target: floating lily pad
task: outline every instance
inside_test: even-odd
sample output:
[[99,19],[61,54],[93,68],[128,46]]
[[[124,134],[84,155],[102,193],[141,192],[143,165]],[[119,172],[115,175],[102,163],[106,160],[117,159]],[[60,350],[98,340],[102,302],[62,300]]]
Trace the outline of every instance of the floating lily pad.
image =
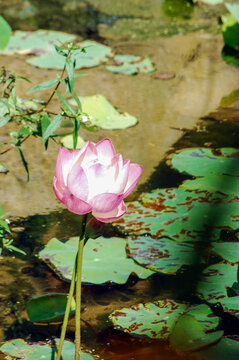
[[190,265],[194,263],[196,254],[194,248],[191,244],[185,243],[179,243],[173,240],[167,238],[163,238],[155,239],[149,236],[141,236],[137,237],[128,237],[127,240],[128,244],[127,249],[128,255],[131,257],[141,265],[156,271],[169,274],[174,274],[184,265]]
[[218,331],[207,334],[203,331],[201,324],[197,321],[195,317],[189,314],[184,315],[180,316],[174,326],[169,338],[172,348],[177,351],[192,351],[199,350],[205,347],[213,344],[217,342],[223,335],[223,331]]
[[233,195],[228,196],[219,193],[214,194],[204,191],[192,191],[181,189],[171,189],[160,189],[148,194],[144,194],[139,201],[128,203],[128,211],[122,218],[115,222],[123,231],[130,235],[140,235],[149,234],[154,237],[158,238],[166,236],[177,241],[183,242],[187,241],[191,242],[200,241],[213,241],[218,239],[222,228],[235,229],[239,228],[239,203]]
[[[107,61],[107,59],[113,55],[110,47],[104,45],[91,40],[87,40],[78,44],[86,50],[83,53],[80,49],[75,51],[72,57],[75,61],[75,67],[76,69],[93,67],[98,65],[103,62]],[[54,48],[42,53],[44,55],[37,56],[27,60],[27,62],[33,65],[41,68],[58,69],[63,69],[65,64],[65,58],[57,53]]]
[[[95,240],[89,239],[84,248],[83,259],[83,263],[82,282],[90,284],[103,284],[109,282],[122,284],[126,283],[131,273],[132,274],[137,274],[138,277],[144,279],[152,275],[154,272],[141,266],[136,264],[133,260],[127,257],[125,248],[126,244],[125,240],[117,237],[109,238],[100,237]],[[45,247],[39,253],[39,257],[50,265],[60,277],[67,280],[71,280],[72,272],[78,247],[78,237],[73,237],[65,242],[62,242],[55,238],[51,239]]]
[[223,360],[227,359],[234,360],[238,360],[239,348],[239,342],[231,339],[229,338],[222,338],[218,343],[200,351],[195,352],[194,355],[198,360]]
[[152,64],[151,60],[149,58],[143,59],[142,58],[138,56],[128,55],[117,55],[113,58],[116,64],[115,66],[106,66],[106,69],[112,72],[117,73],[130,75],[134,75],[140,73],[149,73],[155,71],[155,69]]
[[43,30],[39,30],[30,32],[20,31],[15,31],[11,37],[7,47],[6,47],[2,53],[7,54],[12,54],[16,53],[25,54],[33,54],[37,55],[45,53],[49,51],[54,51],[54,45],[58,45],[58,46],[62,43],[64,43],[75,40],[76,36],[74,35],[61,32],[57,31]]
[[[28,302],[27,307],[27,313],[31,322],[35,322],[48,323],[54,321],[61,321],[64,317],[68,296],[68,294],[58,293],[52,293],[48,294],[33,298]],[[73,297],[71,305],[70,314],[73,315],[75,310],[75,301]]]
[[203,277],[199,283],[197,289],[198,293],[204,297],[208,302],[215,303],[219,302],[223,305],[224,310],[230,312],[239,317],[239,311],[238,307],[239,301],[239,296],[228,297],[227,293],[227,289],[231,287],[233,283],[237,281],[237,270],[238,266],[236,265],[219,263],[214,265],[209,266],[203,273]]
[[[59,343],[59,339],[54,339],[54,343],[50,341],[46,343],[41,342],[37,343],[32,343],[28,344],[27,342],[22,339],[15,339],[6,342],[0,347],[0,351],[7,355],[9,355],[20,359],[31,360],[38,360],[43,359],[48,360],[52,360],[56,359],[57,347]],[[72,342],[64,340],[62,355],[62,360],[72,360],[74,357],[75,346]],[[94,358],[88,353],[81,351],[80,355],[82,360],[94,360]]]
[[[119,113],[104,96],[99,94],[100,95],[96,95],[85,97],[79,97],[82,105],[82,111],[86,113],[92,117],[91,124],[99,127],[99,128],[112,130],[117,129],[124,129],[133,126],[137,123],[137,118],[127,113]],[[69,102],[74,105],[76,101],[72,100]]]
[[[73,138],[72,134],[71,134],[64,136],[61,140],[62,145],[67,148],[70,149],[74,149],[73,142]],[[85,141],[81,138],[83,137],[78,136],[77,138],[77,142],[76,149],[80,149],[85,143]]]
[[[142,336],[158,339],[167,339],[172,330],[174,324],[178,317],[186,312],[190,314],[190,309],[188,305],[175,302],[174,300],[166,299],[165,300],[161,300],[152,303],[140,304],[114,311],[110,316],[111,319],[115,327],[120,330],[127,332],[133,335]],[[213,316],[212,312],[207,305],[204,304],[192,307],[193,316],[201,323],[204,330],[213,330],[218,324],[218,317]]]
[[206,190],[210,192],[220,192],[226,194],[239,194],[239,177],[235,176],[223,175],[209,175],[202,177],[198,177],[194,179],[184,181],[180,187],[181,188],[192,190]]
[[204,148],[193,148],[191,149],[187,149],[173,155],[172,160],[172,166],[176,169],[181,172],[185,172],[191,175],[196,176],[206,176],[211,174],[218,175],[228,175],[239,176],[239,153],[238,149],[232,148],[221,148],[216,154],[212,149]]
[[239,261],[239,242],[214,242],[212,246],[212,251],[221,257],[225,260],[232,263],[238,263]]

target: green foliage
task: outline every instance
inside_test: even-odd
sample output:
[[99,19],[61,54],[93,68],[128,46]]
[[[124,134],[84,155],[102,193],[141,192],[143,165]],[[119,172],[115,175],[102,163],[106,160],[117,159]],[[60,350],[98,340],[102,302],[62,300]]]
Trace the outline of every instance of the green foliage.
[[115,310],[110,316],[111,319],[115,327],[120,330],[134,335],[167,340],[177,319],[185,313],[189,314],[194,317],[201,324],[203,331],[211,330],[217,327],[219,322],[219,318],[213,315],[213,314],[209,307],[205,304],[193,306],[183,303],[179,303],[170,299],[166,299],[144,304],[139,304],[126,308]]
[[[122,284],[126,283],[131,273],[132,274],[137,274],[138,277],[144,279],[152,275],[154,272],[136,264],[132,259],[128,258],[125,250],[126,244],[125,240],[120,238],[115,237],[109,238],[99,237],[97,240],[89,239],[84,247],[82,281],[83,283],[98,284],[113,283]],[[73,237],[64,242],[62,242],[55,238],[51,239],[44,248],[38,254],[39,258],[43,260],[63,279],[70,280],[72,276],[73,267],[77,251],[78,237]],[[115,260],[113,253],[117,253],[117,263]]]
[[10,26],[6,20],[1,16],[0,17],[0,49],[3,50],[7,45],[9,41],[11,36],[11,32],[12,30]]
[[[44,343],[43,342],[35,343],[28,343],[22,339],[15,339],[6,342],[0,347],[0,351],[7,355],[9,355],[18,358],[22,358],[26,360],[37,360],[41,359],[52,360],[56,359],[57,347],[59,343],[59,339],[55,339]],[[64,342],[62,356],[62,360],[73,360],[74,356],[75,347],[73,343],[65,340]],[[80,355],[82,360],[94,360],[94,358],[88,353],[81,351]]]
[[197,360],[226,360],[224,359],[236,360],[238,359],[239,349],[239,342],[231,339],[229,338],[222,338],[219,342],[214,345],[211,346],[200,351],[195,352],[194,354]]
[[[65,312],[67,302],[68,294],[58,293],[51,293],[47,294],[33,298],[28,302],[26,310],[29,318],[31,322],[37,322],[44,323],[55,322],[63,320]],[[70,311],[70,315],[73,315],[75,311],[75,301],[73,297]]]
[[11,236],[11,231],[9,227],[8,222],[5,218],[10,214],[8,213],[3,213],[3,209],[1,205],[0,208],[0,237],[1,245],[0,250],[0,254],[1,256],[4,250],[8,250],[10,252],[17,252],[21,254],[26,255],[26,253],[22,250],[19,249],[13,245],[12,244],[14,240],[10,238]]

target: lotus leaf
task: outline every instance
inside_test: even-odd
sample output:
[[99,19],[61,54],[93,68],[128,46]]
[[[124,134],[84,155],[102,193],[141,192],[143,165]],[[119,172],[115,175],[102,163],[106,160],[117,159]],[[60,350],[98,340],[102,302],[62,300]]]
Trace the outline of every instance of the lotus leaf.
[[15,31],[11,37],[7,47],[6,47],[2,53],[7,54],[21,53],[24,54],[33,54],[37,55],[45,53],[50,51],[54,51],[54,45],[60,45],[60,44],[75,40],[76,36],[74,35],[56,31],[44,30],[38,30],[31,32],[19,31]]
[[[126,240],[117,237],[109,238],[100,237],[95,240],[89,239],[84,248],[83,259],[83,263],[82,282],[90,284],[103,284],[109,282],[122,284],[126,283],[131,273],[132,274],[137,274],[138,277],[144,279],[153,274],[154,272],[136,264],[132,259],[128,258],[125,250],[126,244]],[[70,280],[71,278],[79,241],[78,237],[73,237],[65,242],[62,242],[55,238],[51,239],[45,247],[39,253],[39,257],[50,265],[62,279]],[[116,262],[115,256],[118,258]]]
[[231,287],[233,283],[237,281],[237,270],[238,266],[230,264],[218,263],[210,266],[203,272],[203,276],[201,280],[198,284],[197,290],[199,294],[203,296],[208,302],[215,303],[219,302],[223,305],[224,310],[232,313],[239,317],[238,305],[239,301],[239,296],[228,297],[227,290]]
[[239,176],[239,153],[238,149],[232,148],[221,148],[220,151],[215,153],[212,149],[204,148],[192,148],[190,149],[186,149],[177,153],[173,155],[172,160],[172,166],[176,169],[181,172],[185,172],[191,175],[196,176],[205,176],[213,174],[216,175],[230,175]]
[[196,319],[195,317],[190,314],[186,314],[179,317],[175,324],[169,337],[170,343],[173,349],[177,351],[195,351],[215,343],[223,336],[223,331],[218,331],[207,334],[205,334],[201,325]]
[[[191,311],[188,305],[176,302],[173,300],[165,299],[152,303],[140,304],[114,311],[110,316],[113,323],[116,328],[134,335],[143,336],[160,339],[167,339],[172,329],[174,324],[178,317],[186,312],[190,314]],[[203,304],[204,305],[198,305],[191,308],[193,316],[202,324],[203,330],[213,330],[219,323],[218,317],[213,316],[212,312],[207,305]]]
[[[59,343],[59,339],[54,339],[54,343],[50,341],[46,343],[41,342],[37,343],[31,343],[29,344],[22,339],[15,339],[6,342],[0,347],[0,351],[8,355],[15,357],[19,359],[30,360],[52,360],[56,359],[56,351],[57,353],[56,347]],[[65,340],[64,342],[62,354],[62,360],[72,360],[74,357],[75,345],[71,342]],[[81,350],[81,360],[95,360],[89,353],[86,353]]]
[[226,2],[225,5],[228,10],[237,21],[238,23],[239,21],[239,5],[235,3],[236,4],[231,4]]
[[167,238],[163,238],[155,239],[149,236],[141,236],[137,237],[128,237],[127,240],[128,244],[127,248],[128,254],[131,257],[141,265],[156,271],[169,274],[174,274],[184,265],[192,265],[195,261],[195,252],[194,248],[191,244],[185,243],[179,243],[173,240]]
[[236,197],[223,195],[218,193],[214,194],[204,191],[193,191],[181,189],[171,189],[160,189],[148,194],[144,194],[139,201],[132,202],[128,204],[128,211],[122,218],[115,222],[125,231],[131,235],[140,235],[149,234],[154,237],[160,238],[165,236],[178,241],[188,241],[192,242],[205,240],[206,239],[215,241],[218,238],[222,228],[226,228],[237,229],[239,217],[239,204]]
[[239,348],[239,342],[231,339],[229,338],[222,338],[218,343],[200,351],[195,352],[194,354],[197,360],[223,360],[227,359],[234,360],[238,360]]
[[106,66],[106,69],[112,72],[117,73],[130,75],[134,75],[140,73],[149,73],[155,71],[155,69],[152,64],[150,59],[149,58],[143,59],[142,58],[138,56],[128,55],[117,55],[113,58],[116,64],[115,66]]
[[[93,118],[91,120],[92,125],[98,126],[100,128],[109,130],[120,129],[124,129],[133,126],[137,123],[137,119],[133,116],[127,113],[122,113],[124,114],[119,113],[103,95],[97,94],[99,95],[95,95],[86,97],[79,97],[82,105],[82,111],[86,113]],[[69,102],[74,105],[75,101],[73,100]]]
[[[87,40],[78,44],[86,50],[83,53],[80,49],[75,51],[73,57],[75,61],[75,67],[76,69],[93,67],[98,65],[103,62],[107,61],[108,57],[112,56],[112,53],[110,47],[101,44],[91,40]],[[65,64],[65,60],[63,56],[59,55],[52,47],[52,50],[48,50],[48,51],[39,56],[34,57],[26,61],[35,66],[43,68],[56,69],[63,69]]]
[[226,194],[238,194],[239,192],[239,177],[235,176],[223,175],[209,175],[202,177],[198,177],[194,179],[184,181],[180,187],[181,188],[192,190],[205,190],[211,192],[220,192]]
[[212,251],[221,257],[225,260],[232,263],[238,263],[239,261],[239,242],[214,242],[212,246]]
[[[51,293],[47,294],[33,298],[28,302],[27,307],[27,313],[31,322],[46,322],[59,321],[63,320],[65,312],[67,302],[68,294],[58,293]],[[70,311],[71,315],[75,312],[75,301],[76,300],[72,299],[71,307]]]

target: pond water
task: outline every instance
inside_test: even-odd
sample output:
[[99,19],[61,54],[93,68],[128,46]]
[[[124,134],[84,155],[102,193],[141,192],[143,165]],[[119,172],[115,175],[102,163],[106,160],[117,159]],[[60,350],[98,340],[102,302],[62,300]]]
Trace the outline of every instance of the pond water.
[[[76,33],[83,38],[88,37],[102,41],[112,47],[115,52],[122,54],[127,53],[151,58],[156,67],[156,72],[152,74],[140,74],[136,76],[116,75],[106,71],[102,65],[94,68],[78,71],[89,75],[76,80],[76,93],[85,97],[97,93],[105,95],[121,112],[126,111],[138,118],[139,122],[136,126],[125,130],[100,130],[95,133],[82,132],[82,138],[96,142],[105,137],[111,138],[117,151],[134,162],[142,164],[144,169],[139,185],[129,200],[137,199],[140,193],[166,187],[176,187],[187,177],[170,168],[167,159],[169,155],[182,148],[202,146],[211,147],[238,147],[238,130],[239,104],[235,95],[239,81],[239,69],[225,64],[220,56],[223,44],[217,17],[222,11],[222,7],[193,7],[190,1],[153,1],[147,6],[141,1],[132,1],[132,6],[122,6],[121,1],[115,1],[113,8],[109,6],[110,1],[22,1],[12,0],[12,6],[6,6],[4,1],[0,1],[0,11],[15,29],[31,30],[46,28]],[[35,256],[40,248],[53,237],[63,239],[78,235],[79,217],[65,210],[56,200],[52,191],[52,180],[59,146],[52,142],[46,152],[38,139],[32,139],[22,146],[29,165],[30,181],[26,182],[26,173],[13,150],[1,157],[1,161],[7,164],[10,173],[1,174],[0,198],[3,209],[11,213],[10,223],[15,239],[15,245],[27,252],[27,256],[17,255],[13,257],[6,254],[1,260],[0,293],[1,322],[0,333],[1,339],[11,339],[19,337],[34,341],[60,335],[60,325],[32,325],[28,320],[25,308],[30,298],[51,292],[68,292],[69,284],[61,280],[43,263]],[[174,276],[154,275],[146,280],[139,280],[132,275],[126,285],[83,286],[83,303],[86,307],[82,316],[87,323],[83,323],[82,338],[83,345],[92,349],[105,360],[174,360],[182,358],[172,352],[167,343],[131,337],[112,328],[107,316],[114,310],[134,304],[172,297],[177,300],[190,300],[190,272]],[[35,68],[26,63],[23,55],[0,55],[1,64],[23,76],[30,78],[34,85],[55,77],[57,71]],[[20,97],[31,97],[26,93],[32,85],[22,82],[17,89]],[[117,234],[115,228],[108,224],[103,231],[106,236]],[[71,319],[66,338],[73,339],[74,323]],[[44,100],[48,98],[50,90],[38,95]],[[0,134],[2,140],[10,128],[5,128]],[[59,110],[57,101],[53,101],[52,110]],[[173,74],[164,80],[162,74]],[[163,25],[158,28],[159,19]]]

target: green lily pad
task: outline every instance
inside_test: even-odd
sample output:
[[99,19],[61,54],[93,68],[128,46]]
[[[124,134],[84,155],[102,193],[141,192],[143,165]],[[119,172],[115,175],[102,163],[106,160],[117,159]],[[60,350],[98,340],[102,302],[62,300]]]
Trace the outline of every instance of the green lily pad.
[[[54,321],[61,321],[64,317],[68,296],[68,294],[58,293],[51,293],[47,294],[33,298],[28,302],[27,307],[27,313],[29,318],[31,322],[37,322],[46,323]],[[75,311],[75,301],[73,297],[71,305],[70,314],[73,315]]]
[[194,179],[190,180],[185,180],[180,187],[181,188],[192,190],[205,190],[211,192],[220,192],[226,194],[238,194],[239,192],[239,177],[235,176],[223,175],[207,175],[203,177],[198,177]]
[[154,237],[159,238],[165,236],[177,241],[184,242],[190,242],[201,241],[209,237],[208,241],[213,241],[218,239],[222,228],[235,229],[239,228],[239,204],[236,197],[232,195],[229,196],[218,193],[214,194],[204,191],[193,191],[181,189],[160,189],[150,193],[144,194],[139,201],[128,203],[128,208],[127,212],[122,218],[115,222],[122,230],[130,235],[140,235],[149,234]]
[[194,355],[198,360],[223,360],[227,359],[234,360],[238,360],[239,348],[239,342],[228,338],[222,338],[218,343],[200,351],[195,352]]
[[[79,45],[86,50],[83,53],[80,49],[75,51],[73,57],[72,57],[75,61],[75,67],[76,69],[93,67],[98,65],[103,62],[107,61],[107,59],[113,55],[110,47],[104,45],[94,41],[88,40],[79,43]],[[33,65],[41,68],[56,69],[63,69],[65,64],[65,58],[57,53],[54,48],[52,48],[40,55],[27,60],[27,62]]]
[[182,352],[190,351],[201,350],[200,349],[213,344],[217,342],[223,335],[223,331],[218,331],[207,334],[203,331],[201,324],[197,321],[195,317],[189,314],[186,314],[179,317],[175,324],[169,337],[170,343],[173,349],[177,351],[184,351]]
[[6,20],[1,16],[0,17],[0,49],[3,50],[7,45],[9,41],[11,36],[11,32],[12,30],[10,26]]
[[187,149],[173,155],[172,160],[172,166],[176,169],[181,172],[185,172],[191,175],[196,176],[205,176],[213,174],[216,175],[228,175],[239,176],[239,169],[238,165],[239,161],[239,153],[238,149],[232,148],[221,148],[220,152],[214,153],[212,149],[204,148],[190,148],[192,149]]
[[16,53],[25,54],[42,54],[50,51],[54,51],[54,45],[58,45],[75,40],[76,36],[74,35],[61,32],[57,31],[45,30],[38,30],[30,32],[20,31],[15,31],[11,37],[7,47],[6,47],[2,53],[7,54],[12,54]]
[[[48,360],[52,360],[56,359],[57,347],[59,343],[59,339],[54,339],[55,344],[50,341],[46,343],[41,342],[37,343],[32,343],[28,344],[27,342],[22,339],[15,339],[6,342],[0,347],[0,351],[7,355],[15,357],[19,359],[32,360],[38,360],[43,359]],[[72,360],[74,357],[75,346],[72,342],[64,340],[62,355],[62,360]],[[94,358],[88,353],[81,351],[80,355],[82,360],[94,360]]]
[[133,335],[142,336],[158,339],[167,339],[172,330],[174,324],[178,317],[186,312],[190,314],[192,309],[193,316],[201,323],[204,330],[212,330],[218,325],[219,321],[218,317],[213,316],[212,312],[206,304],[194,306],[190,308],[187,304],[178,303],[173,300],[165,299],[150,303],[133,305],[129,308],[124,308],[113,312],[110,317],[115,327],[120,330],[127,332]]
[[238,263],[239,261],[239,242],[216,242],[212,244],[212,251],[221,257],[225,260],[232,263]]
[[[125,240],[117,237],[109,238],[100,237],[94,240],[89,238],[84,248],[83,261],[82,282],[89,284],[102,284],[110,282],[122,284],[126,283],[131,273],[132,274],[137,274],[138,277],[144,279],[152,275],[154,272],[137,264],[131,259],[127,257],[125,248],[126,244]],[[55,238],[51,239],[45,247],[38,254],[39,258],[46,262],[60,277],[67,280],[71,280],[73,267],[78,247],[78,237],[73,237],[65,242],[62,242]],[[117,262],[115,257],[114,254],[117,256]]]
[[201,280],[198,284],[197,290],[200,295],[204,297],[204,299],[211,303],[215,303],[219,302],[223,305],[224,310],[233,314],[239,318],[239,312],[238,308],[239,300],[239,296],[228,297],[227,290],[231,287],[233,283],[237,281],[237,265],[220,263],[210,266],[203,272],[203,276]]
[[190,265],[195,263],[195,256],[196,254],[194,248],[191,244],[185,243],[179,243],[173,240],[167,238],[163,238],[155,239],[149,236],[140,236],[138,237],[128,237],[127,240],[128,243],[127,250],[128,255],[131,257],[141,265],[156,271],[169,274],[174,274],[184,265]]
[[[62,138],[61,139],[61,143],[64,147],[72,150],[73,148],[74,150],[73,142],[73,138],[72,134],[68,134],[70,135],[67,135]],[[78,136],[77,138],[77,142],[76,149],[80,149],[85,143],[85,141],[81,138],[83,137]]]
[[152,64],[151,60],[148,58],[142,59],[142,58],[138,56],[128,55],[117,55],[113,58],[116,64],[115,66],[106,66],[106,69],[112,72],[117,73],[130,75],[134,75],[140,73],[149,73],[155,71],[155,69]]
[[[86,113],[92,117],[91,124],[103,129],[113,130],[118,129],[124,129],[136,125],[137,121],[137,118],[127,113],[119,113],[103,95],[97,94],[99,95],[95,95],[86,97],[79,97],[82,105],[82,111]],[[73,106],[75,104],[75,100],[71,100],[70,102]]]

